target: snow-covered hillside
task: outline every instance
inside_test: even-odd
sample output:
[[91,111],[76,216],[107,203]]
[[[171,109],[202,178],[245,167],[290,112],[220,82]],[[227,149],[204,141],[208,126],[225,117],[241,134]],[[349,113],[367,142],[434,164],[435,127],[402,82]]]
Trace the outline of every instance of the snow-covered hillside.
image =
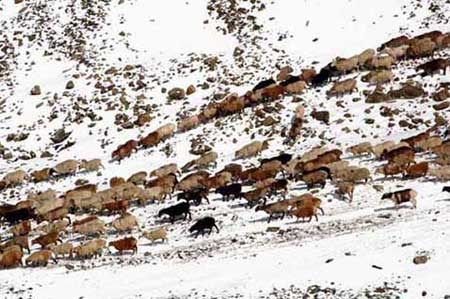
[[[200,143],[218,154],[217,163],[206,170],[213,175],[230,163],[239,163],[246,169],[259,166],[261,158],[271,158],[283,152],[299,157],[317,146],[343,150],[342,159],[351,165],[369,168],[372,180],[356,183],[353,203],[336,195],[336,182],[328,180],[325,188],[308,190],[302,180],[290,180],[287,198],[311,192],[322,200],[324,215],[319,214],[318,222],[303,223],[290,216],[267,223],[268,215],[247,206],[245,200],[224,201],[212,189],[208,196],[211,202],[191,206],[192,220],[171,222],[156,216],[161,209],[177,203],[177,192],[163,203],[131,204],[127,211],[137,217],[139,227],[121,234],[108,224],[119,216],[87,211],[68,214],[72,222],[96,213],[107,225],[106,233],[87,237],[73,232],[72,224],[58,236],[76,246],[98,237],[110,241],[130,236],[138,239],[138,253],[119,255],[113,247],[105,248],[103,256],[83,261],[76,258],[61,258],[45,267],[17,267],[0,270],[0,297],[9,298],[399,298],[450,298],[450,285],[447,281],[450,263],[449,235],[450,219],[449,194],[442,191],[447,180],[437,180],[431,175],[414,179],[386,178],[374,170],[385,164],[370,155],[355,157],[344,149],[364,141],[376,144],[390,140],[394,142],[433,129],[431,134],[446,139],[450,101],[434,99],[439,89],[448,92],[449,75],[441,72],[428,76],[420,75],[416,67],[433,59],[449,57],[450,47],[442,47],[431,56],[396,61],[392,68],[393,79],[383,85],[383,92],[419,85],[423,93],[410,98],[371,103],[367,99],[376,87],[361,80],[368,72],[365,68],[335,77],[323,86],[310,85],[299,95],[284,94],[279,98],[245,108],[241,112],[208,120],[146,149],[141,148],[120,162],[111,160],[111,153],[130,139],[139,140],[167,123],[179,124],[182,119],[200,114],[207,106],[227,99],[230,94],[244,95],[262,80],[276,77],[282,67],[291,66],[295,75],[308,68],[319,70],[337,57],[350,57],[367,49],[376,49],[383,43],[402,34],[411,37],[435,30],[449,32],[450,4],[443,0],[428,1],[302,0],[298,1],[198,0],[147,1],[143,0],[86,1],[82,0],[9,0],[0,2],[0,177],[20,169],[28,174],[70,159],[101,159],[104,169],[36,182],[27,179],[23,184],[3,189],[0,198],[2,208],[31,198],[29,194],[53,189],[60,196],[77,186],[89,183],[96,184],[98,191],[107,190],[112,177],[128,178],[139,171],[149,172],[171,162],[181,167],[198,156],[192,152]],[[395,210],[392,201],[381,201],[382,194],[412,187],[418,194],[417,210],[407,203]],[[190,226],[205,216],[214,216],[220,231],[196,238],[189,231]],[[235,160],[235,151],[255,140],[268,141],[269,147],[256,157]],[[326,94],[337,80],[357,79],[357,90],[343,96],[330,97]],[[295,110],[300,104],[306,109],[301,133],[296,141],[285,137],[291,127]],[[142,236],[142,232],[160,227],[167,229],[168,242],[153,244]],[[194,92],[179,99],[170,98],[169,91],[177,87],[185,90],[190,86],[196,87]],[[428,161],[432,169],[436,154],[426,151],[414,154],[416,162]],[[11,241],[10,224],[5,220],[0,230],[1,244]],[[39,224],[33,219],[30,240],[42,235],[36,229]],[[327,112],[330,118],[324,121],[312,116],[316,111]],[[413,260],[416,256],[428,256],[426,263],[417,265]],[[32,253],[40,250],[39,245],[30,244]],[[281,195],[271,196],[268,202],[277,202]],[[253,190],[253,186],[245,185],[243,191]]]

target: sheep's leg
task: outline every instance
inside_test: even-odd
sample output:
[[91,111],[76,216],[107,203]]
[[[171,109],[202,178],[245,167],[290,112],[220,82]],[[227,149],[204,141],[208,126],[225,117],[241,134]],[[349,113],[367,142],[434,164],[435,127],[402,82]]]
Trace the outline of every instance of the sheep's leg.
[[323,208],[319,207],[317,208],[321,211],[322,215],[324,215],[324,211]]
[[221,232],[220,231],[217,225],[215,223],[214,226],[217,230],[217,233]]
[[318,218],[317,214],[314,214],[316,220],[318,223]]
[[312,221],[312,216],[310,216],[308,222],[308,223]]
[[272,214],[269,214],[268,222],[269,224],[272,218]]

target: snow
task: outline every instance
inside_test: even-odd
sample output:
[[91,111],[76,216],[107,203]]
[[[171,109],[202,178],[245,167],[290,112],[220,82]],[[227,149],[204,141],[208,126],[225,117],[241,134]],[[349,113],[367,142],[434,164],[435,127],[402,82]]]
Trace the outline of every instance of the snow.
[[[295,1],[279,0],[266,4],[266,10],[254,14],[264,28],[258,33],[264,38],[258,43],[239,44],[236,34],[223,34],[215,29],[222,23],[210,17],[206,7],[208,1],[137,1],[111,2],[106,11],[104,25],[87,34],[87,48],[99,64],[92,68],[81,65],[61,54],[42,56],[49,42],[27,44],[18,50],[12,86],[0,85],[0,100],[6,100],[0,122],[0,141],[17,157],[20,153],[34,151],[38,157],[30,160],[0,160],[0,169],[5,173],[21,168],[30,171],[51,166],[66,159],[84,159],[101,158],[106,168],[98,173],[83,173],[53,181],[26,185],[12,191],[3,191],[1,201],[11,203],[24,199],[29,191],[53,188],[60,192],[70,189],[81,178],[97,183],[100,190],[107,189],[110,177],[121,176],[125,178],[138,171],[149,171],[167,163],[176,163],[180,166],[197,157],[189,153],[191,140],[201,135],[202,142],[212,146],[220,158],[214,172],[233,161],[235,150],[252,141],[270,139],[270,148],[257,158],[237,161],[248,167],[259,165],[258,159],[273,156],[284,150],[299,155],[323,142],[317,136],[322,132],[330,148],[343,148],[367,140],[375,143],[387,140],[397,141],[429,128],[425,122],[412,131],[399,126],[398,121],[411,114],[432,124],[435,116],[431,101],[400,100],[382,105],[402,111],[392,122],[392,128],[379,112],[381,106],[364,103],[363,90],[374,88],[358,82],[358,93],[342,97],[343,109],[327,98],[325,92],[330,86],[315,90],[311,89],[301,96],[308,117],[313,110],[331,111],[330,126],[309,118],[304,130],[312,134],[288,148],[278,132],[288,125],[297,104],[288,96],[279,101],[284,107],[277,116],[279,123],[273,127],[255,127],[255,110],[247,109],[242,115],[225,117],[220,128],[213,122],[175,136],[156,148],[138,151],[121,163],[110,161],[112,151],[127,140],[144,136],[166,123],[179,121],[181,115],[193,115],[217,93],[237,92],[242,95],[261,79],[275,75],[277,67],[290,64],[298,71],[317,62],[319,68],[337,56],[349,57],[406,32],[413,35],[436,29],[448,31],[448,26],[428,9],[428,3],[420,4],[406,0],[391,1],[307,0]],[[385,282],[398,287],[400,298],[419,298],[425,290],[428,298],[442,298],[450,293],[447,281],[450,252],[447,244],[450,213],[449,200],[441,191],[445,183],[422,178],[417,180],[385,179],[374,175],[374,181],[356,186],[354,203],[339,200],[331,184],[316,194],[323,199],[324,215],[319,215],[319,222],[297,223],[292,217],[267,224],[266,214],[245,207],[242,200],[223,202],[214,194],[210,194],[211,203],[192,208],[193,220],[206,216],[216,217],[221,232],[197,238],[189,235],[188,230],[193,221],[170,224],[155,217],[161,208],[175,203],[177,198],[144,207],[133,206],[129,211],[139,218],[140,229],[148,230],[163,226],[168,229],[169,243],[150,244],[136,229],[131,235],[139,239],[139,254],[118,256],[111,247],[102,258],[84,262],[62,259],[46,268],[0,270],[0,293],[5,297],[62,298],[131,298],[210,297],[227,298],[239,294],[245,298],[269,297],[273,289],[288,289],[293,285],[303,290],[312,285],[329,286],[346,292],[349,297],[383,286]],[[96,82],[112,82],[127,91],[126,98],[134,105],[140,95],[146,95],[141,104],[154,105],[151,122],[143,127],[119,130],[114,123],[116,114],[121,111],[135,121],[134,112],[121,107],[119,111],[106,111],[106,99],[119,103],[119,95],[101,94],[94,87]],[[392,71],[399,78],[388,86],[396,89],[409,77],[422,82],[430,94],[441,82],[449,82],[448,74],[422,78],[415,75],[415,63],[402,62]],[[381,193],[374,190],[373,185],[382,185],[386,192],[407,188],[414,188],[419,194],[417,211],[407,205],[398,210],[392,209],[392,203],[381,201]],[[21,29],[17,18],[20,8],[41,2],[33,0],[15,6],[11,0],[0,3],[0,21],[6,21],[5,31],[9,38],[18,29],[33,33],[33,21]],[[50,24],[58,38],[64,39],[63,29],[70,25],[71,15],[64,9],[72,0],[47,0]],[[110,66],[121,68],[128,64],[142,65],[135,74],[143,74],[149,86],[141,91],[132,91],[129,84],[133,79],[104,75]],[[73,106],[79,96],[87,99],[86,109],[92,109],[102,121],[75,123]],[[49,137],[62,126],[73,133],[68,139],[76,141],[74,145],[61,151],[54,151]],[[185,101],[169,102],[161,88],[185,87],[195,84],[198,90]],[[372,170],[382,163],[365,157],[352,158],[345,152],[344,157],[353,165],[368,167]],[[23,131],[31,133],[26,141],[6,143],[7,135]],[[202,60],[217,55],[221,62],[217,70],[207,70]],[[245,67],[240,67],[232,54],[237,46],[245,51]],[[422,251],[430,255],[430,260],[424,265],[415,265],[411,260]],[[290,195],[306,193],[304,185],[298,182],[290,185]],[[37,83],[44,93],[40,96],[30,96],[29,91]],[[64,239],[77,244],[84,240],[68,232]],[[449,5],[438,0],[443,16],[449,16]],[[107,241],[122,237],[109,228]],[[38,158],[45,149],[55,154],[53,158]],[[67,92],[65,86],[68,80],[74,80],[75,88]],[[200,87],[208,78],[214,78],[207,90]],[[169,145],[174,153],[167,155],[160,150]],[[242,81],[242,85],[232,82],[230,73]],[[420,154],[419,161],[430,159],[430,154]],[[103,215],[102,219],[109,223],[116,217]],[[279,232],[265,232],[271,226],[280,228]],[[375,125],[366,124],[367,117],[375,120]],[[5,226],[0,231],[2,239],[6,238]],[[50,120],[49,116],[56,111],[58,118]],[[447,57],[448,49],[436,55]],[[441,113],[448,120],[448,109]],[[89,78],[94,71],[98,79]]]

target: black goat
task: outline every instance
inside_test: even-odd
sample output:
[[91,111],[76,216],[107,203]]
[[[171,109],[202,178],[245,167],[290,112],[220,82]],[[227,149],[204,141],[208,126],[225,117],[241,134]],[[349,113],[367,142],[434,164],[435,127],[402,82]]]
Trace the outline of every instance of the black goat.
[[182,202],[180,203],[163,209],[159,211],[158,216],[159,217],[160,217],[165,214],[166,215],[168,215],[171,222],[173,224],[175,220],[175,218],[181,215],[184,215],[184,219],[185,221],[188,215],[191,221],[192,217],[190,211],[190,204],[187,202]]
[[202,234],[202,236],[207,228],[209,230],[209,234],[211,234],[212,230],[214,227],[216,228],[218,233],[220,231],[216,224],[216,222],[214,218],[212,217],[206,217],[197,221],[194,225],[190,227],[189,232],[192,233],[195,231],[196,231],[196,237],[198,236],[201,231]]
[[233,183],[235,184],[232,184],[222,187],[216,189],[215,192],[222,195],[222,197],[224,200],[228,200],[230,196],[233,196],[233,198],[237,198],[241,194],[242,188],[242,184],[238,183]]
[[199,188],[197,189],[180,193],[177,195],[177,199],[180,200],[184,199],[188,202],[193,201],[195,205],[200,205],[203,198],[204,199],[206,200],[209,205],[210,202],[208,196],[207,198],[208,192],[209,191],[204,188]]

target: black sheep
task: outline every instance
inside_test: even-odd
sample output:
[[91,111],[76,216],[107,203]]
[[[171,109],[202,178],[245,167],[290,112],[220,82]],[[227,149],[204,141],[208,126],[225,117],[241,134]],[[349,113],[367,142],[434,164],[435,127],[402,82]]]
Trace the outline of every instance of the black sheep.
[[337,71],[336,67],[332,66],[331,63],[321,69],[319,73],[312,79],[311,84],[312,86],[317,87],[321,86],[329,82],[334,75],[338,75],[338,71]]
[[271,162],[276,160],[282,162],[280,163],[285,164],[292,160],[292,156],[291,154],[283,153],[279,155],[271,158],[263,159],[261,161],[261,165],[266,163]]
[[192,201],[197,205],[201,204],[202,199],[206,200],[209,205],[210,202],[208,196],[207,198],[208,192],[209,191],[204,188],[199,188],[194,190],[180,193],[177,195],[177,199],[180,200],[184,199],[185,200],[189,202]]
[[220,231],[216,224],[215,219],[212,217],[206,217],[197,221],[189,230],[190,233],[194,233],[192,232],[196,231],[196,237],[198,236],[200,232],[201,232],[203,236],[205,229],[209,229],[209,233],[210,235],[214,226],[219,234],[219,230]]
[[276,81],[271,78],[260,82],[254,87],[252,91],[254,92],[260,89],[262,89],[269,86],[273,84],[276,84]]
[[180,203],[163,209],[159,211],[158,216],[159,217],[160,217],[165,214],[169,216],[171,223],[174,223],[176,217],[181,216],[179,215],[184,215],[184,219],[185,221],[188,215],[191,221],[192,217],[190,211],[190,204],[187,202],[182,202]]
[[296,83],[297,82],[301,80],[300,76],[290,76],[289,78],[284,81],[283,80],[280,84],[280,86],[286,86],[290,84]]
[[224,200],[228,200],[230,196],[234,196],[232,197],[234,198],[238,197],[241,193],[242,189],[242,185],[239,183],[235,183],[233,184],[232,184],[222,187],[216,189],[215,192],[221,194]]
[[22,209],[17,209],[10,211],[4,212],[3,216],[9,224],[14,224],[24,220],[28,220],[33,218],[36,216],[35,215],[31,209],[27,208],[20,208]]

